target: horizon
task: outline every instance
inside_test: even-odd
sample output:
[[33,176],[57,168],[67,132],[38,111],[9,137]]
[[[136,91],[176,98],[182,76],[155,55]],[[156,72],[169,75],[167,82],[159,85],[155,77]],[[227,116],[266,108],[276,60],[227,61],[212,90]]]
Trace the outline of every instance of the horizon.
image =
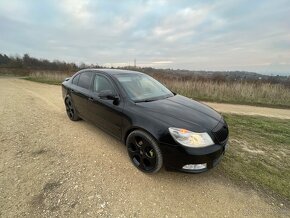
[[[242,70],[213,70],[193,69],[187,69],[171,68],[167,68],[148,66],[138,66],[138,64],[136,64],[136,68],[150,68],[150,67],[157,70],[161,69],[162,70],[169,70],[178,71],[178,70],[182,71],[201,72],[217,72],[215,73],[224,72],[232,73],[235,72],[239,72],[254,73],[267,76],[284,76],[289,77],[290,75],[290,73],[273,73],[269,72],[267,73],[250,71]],[[40,58],[32,56],[30,54],[26,53],[22,54],[24,55],[16,54],[8,54],[10,55],[0,53],[0,54],[5,55],[6,55],[9,57],[15,57],[13,58],[19,57],[21,58],[26,54],[30,56],[31,58],[35,58],[39,60],[47,60],[51,62],[56,61],[57,61],[76,64],[79,68],[81,64],[85,64],[89,69],[91,64],[92,65],[97,66],[92,63],[77,62],[73,62],[62,60],[56,59],[52,60],[45,58]],[[102,65],[97,65],[100,67],[105,69],[116,68],[114,69],[130,67],[134,67],[134,64],[130,65],[130,64],[128,61],[129,65],[120,66]]]
[[269,1],[236,1],[224,0],[216,2],[208,0],[204,1],[170,1],[160,0],[115,2],[111,1],[94,1],[90,0],[82,1],[72,0],[60,1],[45,1],[37,2],[30,0],[25,2],[18,0],[2,0],[0,4],[0,27],[2,31],[0,42],[1,53],[12,54],[28,54],[39,59],[58,60],[77,63],[96,64],[108,67],[121,67],[133,65],[136,58],[138,67],[150,67],[162,69],[181,69],[195,71],[244,71],[257,73],[265,75],[273,75],[290,76],[290,6],[286,0]]

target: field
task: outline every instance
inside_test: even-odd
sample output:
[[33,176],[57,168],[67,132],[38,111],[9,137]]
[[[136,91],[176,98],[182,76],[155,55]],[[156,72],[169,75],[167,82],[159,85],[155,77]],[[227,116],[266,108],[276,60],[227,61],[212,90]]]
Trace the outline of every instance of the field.
[[57,72],[51,71],[53,72],[47,71],[38,71],[30,73],[28,77],[25,78],[28,80],[45,83],[50,84],[58,85],[62,83],[63,82],[65,78],[69,77],[73,74],[72,73],[64,72]]
[[[150,75],[160,81],[173,91],[194,99],[213,102],[217,102],[241,104],[255,105],[273,107],[290,108],[290,89],[283,85],[279,84],[261,83],[237,82],[216,81],[193,79],[185,80],[181,78],[177,78],[167,75],[157,73]],[[31,73],[27,79],[29,80],[53,84],[60,84],[66,77],[70,77],[72,73],[66,73],[43,71],[45,72],[37,72]]]
[[256,105],[274,107],[282,107],[290,108],[290,89],[281,84],[259,83],[253,83],[242,81],[211,81],[210,79],[206,80],[199,80],[198,78],[186,80],[180,78],[176,78],[159,74],[152,74],[153,77],[160,81],[173,91],[191,98],[198,100],[218,102],[229,103],[241,104]]

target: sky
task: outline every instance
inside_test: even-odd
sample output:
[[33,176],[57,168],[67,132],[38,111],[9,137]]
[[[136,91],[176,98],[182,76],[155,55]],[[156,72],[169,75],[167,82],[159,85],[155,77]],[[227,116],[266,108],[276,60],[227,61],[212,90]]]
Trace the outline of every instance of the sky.
[[58,59],[71,62],[103,65],[116,67],[120,66],[133,65],[136,58],[136,66],[196,70],[242,70],[268,74],[290,75],[290,0],[196,0],[103,0],[0,0],[0,53],[11,55],[28,53],[30,56],[52,60]]

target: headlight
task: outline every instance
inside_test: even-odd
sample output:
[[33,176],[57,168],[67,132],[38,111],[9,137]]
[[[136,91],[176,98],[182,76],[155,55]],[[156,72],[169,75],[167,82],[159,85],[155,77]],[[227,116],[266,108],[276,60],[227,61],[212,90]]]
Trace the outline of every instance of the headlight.
[[190,147],[196,148],[205,147],[211,145],[215,144],[214,143],[210,136],[206,132],[202,133],[198,133],[189,131],[189,130],[171,127],[170,126],[169,131],[174,140],[178,143],[185,146]]

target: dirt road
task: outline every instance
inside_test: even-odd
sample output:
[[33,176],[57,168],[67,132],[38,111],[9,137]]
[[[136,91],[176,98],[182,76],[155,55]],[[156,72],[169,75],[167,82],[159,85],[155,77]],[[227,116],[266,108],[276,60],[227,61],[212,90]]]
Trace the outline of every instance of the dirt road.
[[237,114],[248,115],[254,115],[270,117],[284,119],[290,119],[290,109],[266,108],[268,107],[259,107],[244,105],[224,104],[219,103],[203,102],[206,104],[220,112]]
[[67,118],[62,100],[60,87],[36,83],[18,79],[7,79],[0,78],[0,217],[13,217],[17,216],[32,217],[46,217],[50,216],[73,217],[95,217],[99,216],[110,217],[209,217],[285,217],[290,214],[288,209],[279,206],[279,202],[269,197],[265,197],[253,190],[242,188],[235,185],[227,179],[216,169],[206,173],[195,175],[163,171],[155,175],[145,175],[133,167],[127,155],[125,146],[92,125],[84,121],[72,122]]

